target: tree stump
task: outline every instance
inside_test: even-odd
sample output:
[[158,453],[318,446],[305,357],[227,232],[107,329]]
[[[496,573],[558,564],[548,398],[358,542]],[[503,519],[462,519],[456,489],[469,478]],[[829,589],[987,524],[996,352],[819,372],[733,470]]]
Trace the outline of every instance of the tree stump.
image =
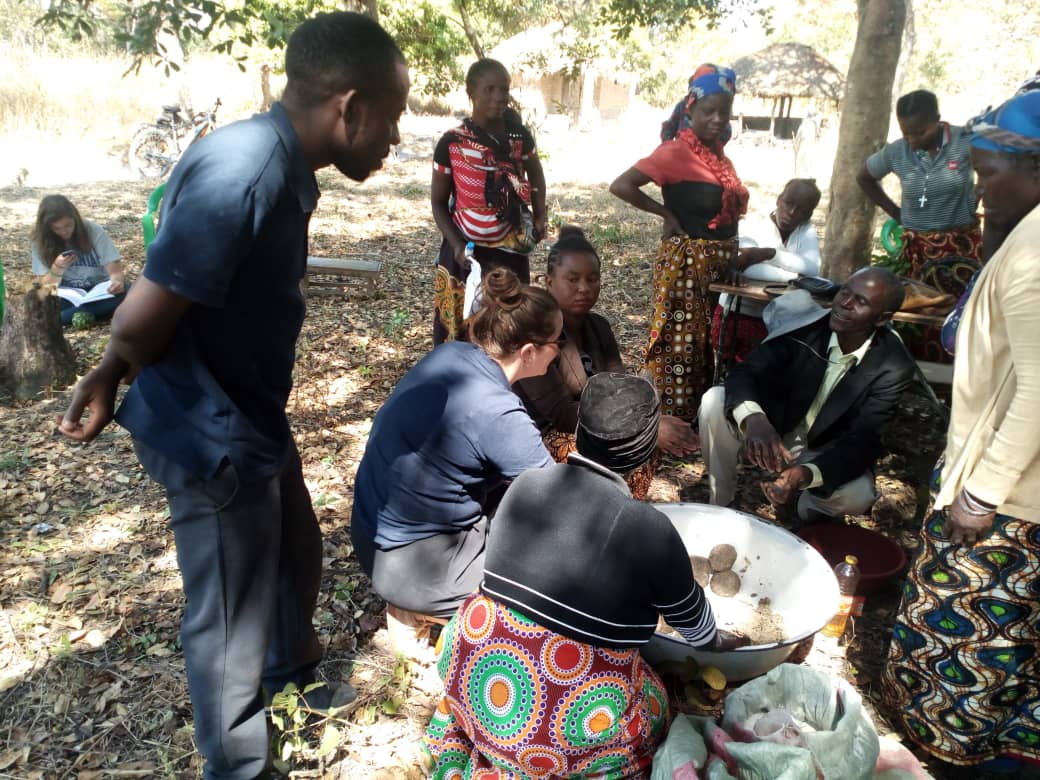
[[40,391],[50,388],[65,388],[76,380],[75,355],[62,333],[59,299],[48,290],[35,284],[24,295],[7,299],[4,319],[0,333],[0,385],[18,400],[33,399]]

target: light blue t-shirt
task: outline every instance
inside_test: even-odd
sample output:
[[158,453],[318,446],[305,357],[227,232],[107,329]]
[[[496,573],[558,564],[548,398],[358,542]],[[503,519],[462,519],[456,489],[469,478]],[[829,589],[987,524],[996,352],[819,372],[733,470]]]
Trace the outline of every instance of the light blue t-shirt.
[[[83,220],[91,247],[90,252],[83,252],[68,244],[67,249],[76,252],[76,259],[67,269],[61,279],[60,286],[87,290],[109,279],[105,266],[120,260],[120,253],[105,230],[95,222],[88,220]],[[32,271],[34,275],[41,276],[47,274],[54,260],[41,257],[39,244],[34,241],[31,247]]]

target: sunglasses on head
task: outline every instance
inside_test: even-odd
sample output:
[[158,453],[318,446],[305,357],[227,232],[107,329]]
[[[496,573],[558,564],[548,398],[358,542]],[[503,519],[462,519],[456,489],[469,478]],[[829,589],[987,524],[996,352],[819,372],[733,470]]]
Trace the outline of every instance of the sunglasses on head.
[[567,335],[565,330],[561,329],[559,336],[555,340],[546,342],[533,341],[532,343],[538,346],[545,346],[554,345],[562,349],[562,348],[568,341]]

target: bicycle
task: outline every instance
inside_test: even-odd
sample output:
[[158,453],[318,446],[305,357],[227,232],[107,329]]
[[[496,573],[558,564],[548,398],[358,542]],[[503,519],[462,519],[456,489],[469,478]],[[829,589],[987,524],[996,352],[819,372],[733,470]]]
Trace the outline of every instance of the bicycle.
[[163,113],[154,123],[141,126],[134,132],[129,149],[129,166],[136,175],[143,178],[161,178],[169,173],[185,149],[197,140],[216,128],[216,112],[222,104],[218,97],[211,109],[196,113],[189,119],[182,115],[180,106],[174,105],[163,106]]

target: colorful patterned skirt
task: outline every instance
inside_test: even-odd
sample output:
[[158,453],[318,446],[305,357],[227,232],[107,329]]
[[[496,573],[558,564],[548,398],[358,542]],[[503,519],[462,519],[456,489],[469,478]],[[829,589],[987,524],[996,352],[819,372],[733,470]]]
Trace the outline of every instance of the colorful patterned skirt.
[[[906,275],[932,285],[939,286],[921,276],[925,266],[929,262],[952,256],[967,258],[978,261],[981,259],[981,250],[982,240],[981,227],[978,223],[942,231],[922,231],[903,228],[903,257],[909,267]],[[959,291],[943,290],[959,295],[963,288]]]
[[[434,346],[444,342],[456,340],[462,331],[466,275],[461,265],[456,261],[453,248],[443,240],[435,271],[433,332]],[[507,267],[515,272],[523,284],[530,284],[530,268],[528,255],[485,246],[475,245],[474,257],[481,266],[482,277],[497,267]]]
[[672,237],[662,241],[654,268],[653,285],[654,306],[644,363],[662,399],[662,412],[690,421],[695,418],[702,394],[711,386],[714,370],[711,330],[712,318],[718,295],[710,292],[708,286],[722,280],[737,252],[737,239],[716,241],[683,237]]
[[[646,500],[653,478],[660,461],[660,450],[655,450],[649,461],[638,468],[629,473],[625,480],[634,498],[638,500]],[[562,463],[566,461],[568,455],[577,451],[575,434],[570,434],[552,430],[543,435],[543,441],[550,454],[557,463]]]
[[433,760],[433,780],[525,780],[529,778],[598,778],[605,780],[648,777],[654,753],[665,734],[669,715],[665,687],[636,650],[609,650],[570,640],[537,624],[479,593],[470,596],[441,634],[438,670],[445,683],[445,693],[426,731],[425,744]]
[[949,764],[976,765],[1001,756],[1040,762],[1040,525],[998,514],[991,535],[970,548],[952,545],[942,535],[943,512],[933,512],[922,532],[923,547],[909,572],[882,682],[886,698],[907,734],[925,750]]

